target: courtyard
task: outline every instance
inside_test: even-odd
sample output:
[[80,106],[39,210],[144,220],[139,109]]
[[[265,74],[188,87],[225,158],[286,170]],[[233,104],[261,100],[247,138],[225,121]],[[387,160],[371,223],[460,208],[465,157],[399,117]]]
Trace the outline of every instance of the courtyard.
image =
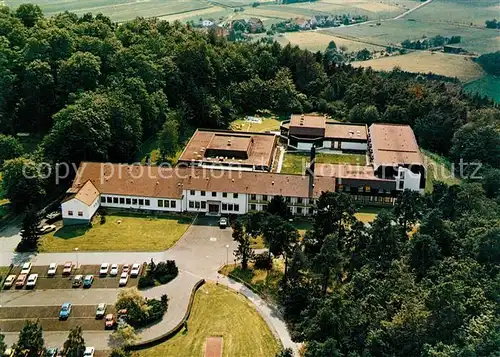
[[183,236],[193,219],[192,215],[158,215],[136,214],[132,212],[110,212],[103,223],[99,216],[95,217],[91,226],[64,226],[40,238],[39,248],[40,252],[70,252],[78,248],[78,251],[163,251],[173,246]]
[[[326,153],[316,153],[316,163],[327,164],[341,164],[366,166],[366,155],[358,154],[348,154]],[[284,154],[283,164],[281,169],[281,173],[288,174],[303,174],[310,160],[310,153],[288,152]]]

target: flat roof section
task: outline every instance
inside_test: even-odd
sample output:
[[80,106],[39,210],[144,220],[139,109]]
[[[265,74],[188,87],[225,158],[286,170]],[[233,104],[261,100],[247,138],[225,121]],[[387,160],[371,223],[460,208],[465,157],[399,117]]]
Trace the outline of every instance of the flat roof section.
[[325,133],[325,138],[337,139],[348,140],[367,141],[368,135],[367,129],[366,125],[362,124],[348,124],[331,122],[327,122]]
[[240,165],[263,166],[271,166],[276,145],[276,138],[274,134],[245,132],[238,132],[227,130],[212,130],[198,129],[193,135],[187,144],[178,161],[181,163],[198,162],[209,164],[227,164]]
[[303,135],[312,136],[323,137],[325,133],[326,121],[326,117],[322,115],[311,115],[295,114],[291,116],[289,128],[290,128],[290,135]]
[[373,155],[373,161],[376,166],[416,165],[423,165],[423,159],[413,131],[410,126],[399,124],[372,124],[369,129],[371,143]]
[[374,168],[371,166],[349,165],[341,164],[321,164],[315,163],[315,175],[320,176],[336,177],[340,179],[344,178],[349,179],[358,179],[374,181],[384,181],[393,182],[396,180],[387,178],[382,178],[375,176]]

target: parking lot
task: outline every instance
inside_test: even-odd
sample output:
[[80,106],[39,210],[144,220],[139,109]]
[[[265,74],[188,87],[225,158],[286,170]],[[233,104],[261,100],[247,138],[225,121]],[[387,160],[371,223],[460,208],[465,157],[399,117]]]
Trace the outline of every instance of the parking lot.
[[[59,320],[59,313],[61,306],[38,306],[16,307],[3,307],[0,311],[0,329],[5,332],[19,332],[24,325],[26,320],[38,320],[44,331],[66,331],[77,326],[81,326],[84,331],[100,331],[104,330],[104,320],[95,318],[97,305],[80,305],[78,306],[73,306],[70,316],[67,320]],[[106,314],[111,313],[115,315],[116,313],[113,305],[108,304]]]
[[[49,277],[47,274],[49,266],[32,266],[30,273],[27,275],[34,274],[38,274],[38,280],[33,290],[62,289],[84,289],[83,284],[76,287],[73,286],[74,279],[76,275],[83,275],[84,278],[87,275],[93,275],[94,279],[90,289],[115,289],[119,287],[120,274],[121,274],[123,265],[119,265],[117,276],[111,276],[108,274],[105,276],[99,276],[99,265],[80,265],[77,270],[74,266],[70,275],[63,275],[63,266],[59,265],[54,276]],[[132,287],[137,285],[139,279],[130,277],[125,287]],[[4,290],[32,290],[25,285],[22,288],[14,286],[15,282],[12,287],[3,287]],[[18,276],[21,271],[21,266],[15,266],[9,274]],[[141,273],[145,271],[145,265],[141,268]]]

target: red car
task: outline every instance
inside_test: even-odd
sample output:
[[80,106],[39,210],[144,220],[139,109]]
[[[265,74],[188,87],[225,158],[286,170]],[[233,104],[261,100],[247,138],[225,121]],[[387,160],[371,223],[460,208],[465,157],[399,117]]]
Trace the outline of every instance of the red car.
[[113,314],[107,314],[105,318],[105,329],[111,329],[113,328],[115,324],[115,320]]
[[72,271],[72,262],[70,261],[66,262],[65,263],[63,269],[63,275],[70,275]]

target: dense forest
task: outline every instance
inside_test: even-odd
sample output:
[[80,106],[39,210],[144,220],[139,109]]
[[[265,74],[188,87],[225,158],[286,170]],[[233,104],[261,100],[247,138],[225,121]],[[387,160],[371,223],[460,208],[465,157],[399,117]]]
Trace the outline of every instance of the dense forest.
[[[275,43],[231,43],[211,32],[206,35],[181,24],[141,18],[119,25],[100,15],[63,13],[47,19],[36,5],[23,5],[15,10],[0,7],[0,160],[6,197],[19,209],[42,200],[53,187],[35,168],[38,161],[78,163],[82,160],[132,162],[144,141],[157,136],[164,155],[175,149],[184,134],[197,127],[224,128],[238,115],[265,109],[281,114],[320,111],[337,119],[370,124],[374,122],[406,123],[414,127],[420,146],[458,162],[482,162],[481,179],[450,187],[436,183],[433,192],[424,197],[406,194],[391,211],[381,213],[370,228],[356,221],[350,197],[340,194],[325,194],[319,201],[314,229],[308,232],[303,242],[287,252],[288,268],[282,287],[280,302],[296,341],[306,341],[307,357],[358,356],[492,357],[500,355],[500,219],[500,110],[488,99],[466,94],[458,83],[430,79],[432,75],[417,75],[396,71],[384,74],[336,63],[335,49],[316,53]],[[43,138],[36,151],[24,153],[15,135],[21,131]],[[418,231],[410,236],[409,229],[418,221]],[[35,178],[26,179],[26,172]]]

